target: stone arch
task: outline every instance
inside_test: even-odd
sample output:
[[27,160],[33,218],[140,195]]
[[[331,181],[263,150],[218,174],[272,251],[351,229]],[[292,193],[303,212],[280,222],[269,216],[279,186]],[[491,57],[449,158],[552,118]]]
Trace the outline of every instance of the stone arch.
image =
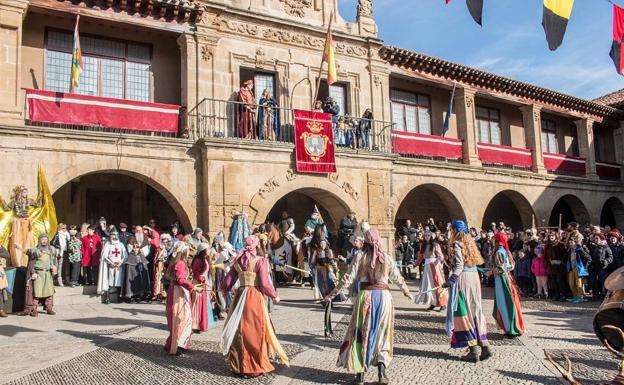
[[489,229],[492,222],[497,223],[503,221],[505,225],[510,227],[515,231],[520,231],[532,227],[535,216],[533,208],[525,196],[518,192],[513,190],[504,190],[497,193],[489,202],[485,210],[482,221],[482,229]]
[[81,165],[74,164],[48,178],[51,192],[54,194],[64,186],[77,179],[85,176],[101,174],[113,174],[124,175],[148,185],[162,196],[174,211],[179,221],[188,232],[195,225],[195,219],[191,220],[188,212],[195,209],[187,200],[185,205],[183,199],[177,198],[185,196],[179,185],[166,186],[166,182],[163,178],[165,173],[159,173],[157,166],[152,165],[138,164],[133,168],[128,167],[120,168],[108,168],[110,167],[97,168],[92,166],[80,164]]
[[419,222],[425,223],[428,218],[433,218],[437,221],[440,220],[446,222],[456,219],[467,219],[462,205],[456,196],[447,188],[435,183],[426,183],[415,187],[408,192],[399,203],[395,216],[394,221],[395,228],[402,226],[406,219],[410,219],[414,224]]
[[600,225],[603,226],[609,225],[613,228],[624,228],[624,204],[619,198],[615,197],[609,197],[605,202],[601,210]]
[[561,225],[564,229],[568,222],[577,222],[582,225],[586,225],[591,223],[591,216],[586,206],[580,198],[571,194],[567,194],[560,197],[553,206],[549,219],[549,226],[554,227],[559,226],[560,218],[561,216]]
[[[264,222],[278,202],[286,197],[290,194],[300,194],[310,198],[322,206],[321,210],[325,210],[326,214],[330,216],[331,221],[337,225],[342,217],[352,210],[356,213],[358,219],[362,219],[367,218],[365,209],[359,207],[358,203],[363,202],[365,198],[355,193],[349,194],[344,187],[344,184],[333,182],[328,178],[309,176],[305,176],[293,174],[295,177],[285,182],[278,180],[270,192],[257,193],[252,199],[250,203],[251,209],[255,211],[255,215],[250,215],[250,222],[252,226],[256,226]],[[325,218],[326,222],[329,220]]]

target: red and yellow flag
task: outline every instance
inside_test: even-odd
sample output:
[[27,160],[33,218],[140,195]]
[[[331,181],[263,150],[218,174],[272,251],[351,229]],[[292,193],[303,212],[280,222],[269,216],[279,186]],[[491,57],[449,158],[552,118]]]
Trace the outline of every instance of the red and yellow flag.
[[614,13],[613,18],[613,41],[611,50],[610,55],[615,65],[616,69],[619,74],[624,74],[624,56],[623,52],[624,38],[624,9],[614,4],[613,9]]
[[328,74],[327,81],[328,85],[334,84],[337,80],[337,75],[335,58],[335,54],[333,44],[333,40],[331,30],[331,23],[328,29],[323,56],[323,62],[327,62],[328,66]]
[[72,54],[71,81],[70,88],[70,92],[74,92],[79,86],[79,81],[80,75],[84,68],[80,45],[78,26],[79,24],[79,16],[78,14],[74,31],[73,47]]

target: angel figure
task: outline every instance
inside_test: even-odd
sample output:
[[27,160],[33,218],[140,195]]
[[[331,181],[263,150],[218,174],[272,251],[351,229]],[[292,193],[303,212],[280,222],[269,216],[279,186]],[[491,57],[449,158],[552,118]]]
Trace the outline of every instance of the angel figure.
[[12,267],[26,267],[28,263],[28,257],[25,252],[36,245],[40,234],[47,233],[51,239],[56,232],[57,222],[54,203],[41,164],[38,171],[38,194],[35,200],[29,198],[28,189],[21,185],[14,188],[8,204],[0,196],[0,244],[9,250]]

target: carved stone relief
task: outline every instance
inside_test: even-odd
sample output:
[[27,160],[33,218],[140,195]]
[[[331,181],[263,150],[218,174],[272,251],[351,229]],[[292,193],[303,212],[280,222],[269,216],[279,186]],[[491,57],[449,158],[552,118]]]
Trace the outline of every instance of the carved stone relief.
[[280,0],[280,2],[284,3],[284,8],[285,12],[292,16],[303,18],[307,9],[312,7],[312,0]]
[[371,0],[359,0],[357,8],[357,12],[358,16],[371,16],[373,15],[372,2]]

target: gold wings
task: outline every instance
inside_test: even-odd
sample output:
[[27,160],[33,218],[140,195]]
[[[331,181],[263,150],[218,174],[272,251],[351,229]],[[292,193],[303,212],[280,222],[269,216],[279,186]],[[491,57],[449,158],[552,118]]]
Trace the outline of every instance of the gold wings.
[[[34,205],[29,208],[28,212],[31,223],[33,236],[33,244],[37,244],[38,237],[42,233],[48,233],[50,239],[55,235],[57,228],[57,221],[55,207],[44,173],[42,166],[39,164],[38,175],[38,195]],[[8,249],[12,228],[12,222],[15,215],[15,211],[7,205],[5,201],[0,196],[0,244]]]
[[47,233],[51,241],[56,233],[57,227],[57,220],[54,202],[51,194],[43,171],[43,167],[39,164],[38,175],[38,195],[36,201],[36,206],[31,207],[28,212],[33,232],[33,245],[37,243],[39,235],[43,233]]

